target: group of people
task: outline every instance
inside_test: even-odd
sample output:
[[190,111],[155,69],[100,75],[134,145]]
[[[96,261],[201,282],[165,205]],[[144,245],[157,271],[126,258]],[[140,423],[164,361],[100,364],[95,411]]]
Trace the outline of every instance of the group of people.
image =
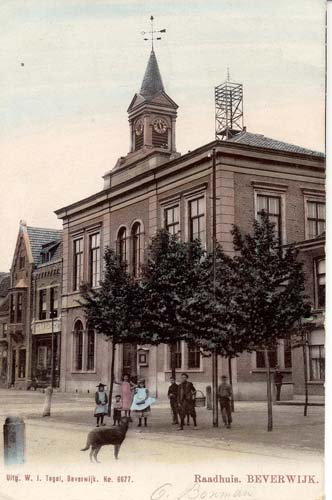
[[[113,425],[120,424],[122,415],[131,419],[132,410],[138,419],[138,426],[141,427],[144,419],[144,426],[147,426],[147,421],[150,410],[150,406],[156,402],[155,398],[150,397],[148,389],[145,386],[145,380],[143,379],[139,380],[137,385],[131,382],[128,375],[124,375],[121,382],[115,382],[115,384],[120,385],[120,392],[122,393],[115,396],[115,402],[113,408]],[[96,405],[94,415],[96,418],[96,426],[105,425],[104,418],[108,413],[108,398],[105,389],[106,385],[102,383],[99,383],[95,395],[95,401]]]
[[[113,406],[113,425],[120,424],[122,416],[127,416],[131,421],[131,411],[138,419],[138,427],[147,426],[147,422],[152,406],[157,400],[150,396],[148,390],[145,386],[145,379],[140,379],[137,385],[131,382],[128,375],[124,375],[122,382],[114,382],[119,385],[121,394],[115,395],[115,402]],[[195,405],[196,390],[194,386],[190,381],[187,373],[181,373],[181,384],[177,384],[175,378],[170,378],[171,385],[169,386],[168,393],[173,421],[173,425],[179,425],[178,430],[184,430],[185,420],[189,426],[191,416],[194,425],[194,429],[197,429],[197,419]],[[233,396],[232,387],[227,381],[227,377],[222,375],[222,381],[218,388],[218,396],[223,422],[227,428],[231,428],[232,418],[231,404]],[[95,401],[96,405],[94,415],[97,420],[96,427],[105,426],[104,418],[108,413],[108,398],[105,390],[106,384],[99,383],[95,395]]]
[[[181,377],[181,383],[177,384],[173,376],[170,380],[171,384],[168,390],[168,394],[173,420],[173,425],[179,425],[178,431],[184,429],[185,418],[188,426],[189,424],[191,416],[194,424],[194,429],[197,429],[197,421],[195,407],[195,402],[196,390],[192,383],[188,379],[188,374],[182,372]],[[222,381],[218,388],[218,396],[223,422],[227,428],[231,428],[232,418],[231,404],[233,396],[232,386],[227,381],[227,377],[222,375]]]

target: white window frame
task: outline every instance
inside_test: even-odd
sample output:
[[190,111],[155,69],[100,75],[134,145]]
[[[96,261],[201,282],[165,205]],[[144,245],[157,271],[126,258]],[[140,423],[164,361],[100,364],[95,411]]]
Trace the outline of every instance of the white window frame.
[[[278,340],[277,351],[277,364],[281,370],[285,371],[286,372],[292,372],[293,368],[293,364],[291,367],[285,367],[285,363],[284,348],[285,344],[284,339],[280,339]],[[266,368],[258,368],[257,365],[257,353],[258,352],[254,351],[251,354],[251,370],[254,372],[266,372]],[[276,369],[271,367],[271,371],[272,370]],[[257,349],[260,350],[264,350],[262,349]]]
[[[185,341],[181,341],[181,359],[182,363],[181,367],[176,369],[176,373],[179,374],[183,372],[194,373],[200,373],[204,372],[204,359],[202,354],[200,360],[200,368],[188,368],[188,346]],[[170,347],[168,344],[164,344],[164,373],[171,373],[170,362]]]
[[259,187],[258,185],[254,185],[254,214],[255,220],[257,220],[258,202],[258,195],[265,196],[278,197],[280,198],[281,212],[281,244],[283,245],[287,243],[286,218],[286,191],[287,187],[283,188],[277,187]]
[[[311,194],[304,192],[304,213],[305,221],[304,219],[305,233],[305,239],[313,239],[309,237],[309,226],[308,219],[309,215],[308,206],[308,202],[313,202],[324,203],[325,205],[325,210],[326,208],[326,199],[323,193],[321,194]],[[326,215],[325,217],[325,225],[326,223]]]
[[205,218],[205,237],[204,241],[201,241],[203,249],[206,249],[207,247],[208,218],[207,195],[206,189],[199,189],[201,190],[194,191],[185,195],[184,196],[185,205],[184,208],[184,215],[185,219],[184,230],[184,235],[185,241],[189,241],[190,232],[189,227],[189,214],[190,212],[189,207],[189,203],[194,200],[200,198],[204,198]]
[[[76,374],[97,373],[97,335],[95,331],[94,356],[94,370],[87,370],[88,350],[88,329],[86,323],[79,317],[74,319],[71,335],[71,373]],[[82,332],[82,369],[78,371],[75,367],[76,355],[75,328],[75,325],[77,321],[81,321],[83,327]]]

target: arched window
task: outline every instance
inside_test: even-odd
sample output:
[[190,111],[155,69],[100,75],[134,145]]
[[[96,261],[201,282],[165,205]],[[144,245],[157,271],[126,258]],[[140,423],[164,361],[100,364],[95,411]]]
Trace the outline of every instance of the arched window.
[[123,227],[119,230],[117,240],[117,252],[119,256],[120,260],[123,265],[127,265],[127,231],[125,227]]
[[143,235],[142,226],[140,222],[136,222],[132,228],[132,240],[133,244],[132,265],[133,274],[136,278],[140,276],[143,257]]
[[88,325],[87,336],[87,370],[94,370],[95,368],[95,330],[89,326]]
[[83,368],[83,326],[82,321],[78,320],[75,322],[74,329],[74,369],[77,371],[81,371]]

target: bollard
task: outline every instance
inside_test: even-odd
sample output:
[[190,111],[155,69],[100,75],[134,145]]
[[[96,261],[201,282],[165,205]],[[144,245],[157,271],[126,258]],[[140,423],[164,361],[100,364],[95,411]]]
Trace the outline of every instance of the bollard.
[[207,386],[206,389],[206,407],[208,410],[212,410],[212,393],[211,386]]
[[51,406],[52,396],[53,390],[51,386],[48,386],[45,392],[45,399],[43,413],[42,417],[46,417],[51,415]]
[[5,465],[17,464],[21,464],[25,462],[25,425],[24,421],[21,417],[15,416],[10,416],[6,418],[5,423],[3,427],[4,441],[4,461]]

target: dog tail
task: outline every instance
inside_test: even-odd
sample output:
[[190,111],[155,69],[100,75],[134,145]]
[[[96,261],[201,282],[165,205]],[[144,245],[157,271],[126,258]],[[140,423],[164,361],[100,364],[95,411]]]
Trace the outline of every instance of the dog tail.
[[85,451],[89,449],[90,447],[90,445],[86,444],[86,446],[82,449],[79,451]]

